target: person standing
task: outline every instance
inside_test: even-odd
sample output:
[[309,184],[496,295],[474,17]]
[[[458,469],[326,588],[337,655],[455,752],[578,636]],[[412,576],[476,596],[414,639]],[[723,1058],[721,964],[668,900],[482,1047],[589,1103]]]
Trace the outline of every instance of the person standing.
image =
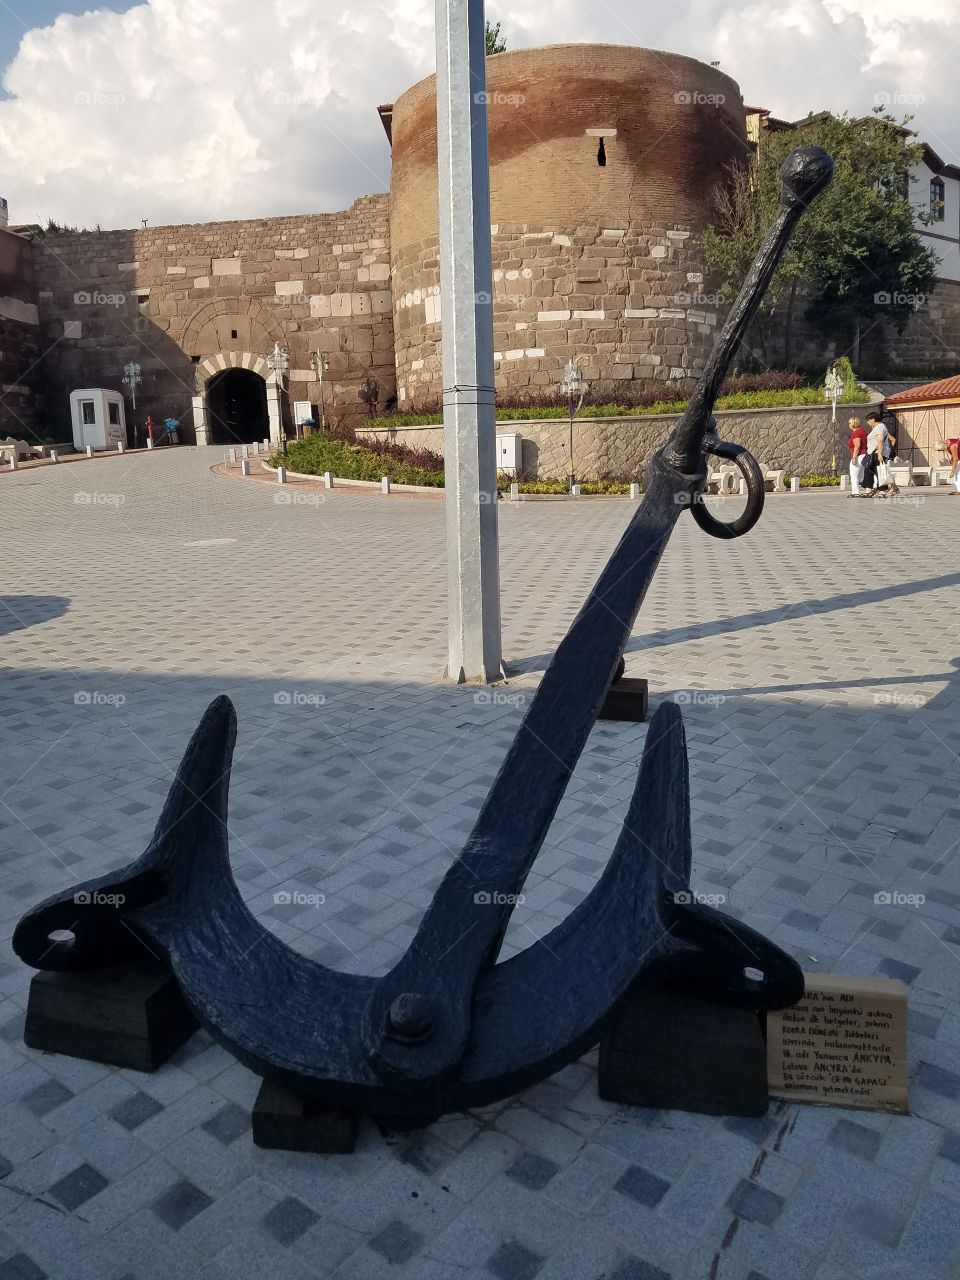
[[872,484],[874,496],[885,496],[884,489],[895,495],[900,491],[893,481],[889,469],[889,462],[895,455],[896,440],[884,424],[881,415],[874,410],[867,415],[867,451],[871,458]]
[[849,471],[852,497],[858,497],[867,496],[862,489],[862,483],[864,476],[864,469],[867,459],[867,434],[859,418],[851,417],[848,423],[850,434],[847,444],[850,455]]

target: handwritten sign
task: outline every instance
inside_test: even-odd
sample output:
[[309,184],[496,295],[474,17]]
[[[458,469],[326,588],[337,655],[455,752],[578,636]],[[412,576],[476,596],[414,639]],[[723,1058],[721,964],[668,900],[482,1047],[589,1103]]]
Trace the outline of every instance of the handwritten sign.
[[805,997],[794,1007],[767,1015],[767,1043],[769,1094],[792,1100],[904,1112],[908,1111],[906,1034],[907,990],[901,981],[879,978],[862,978],[807,973]]

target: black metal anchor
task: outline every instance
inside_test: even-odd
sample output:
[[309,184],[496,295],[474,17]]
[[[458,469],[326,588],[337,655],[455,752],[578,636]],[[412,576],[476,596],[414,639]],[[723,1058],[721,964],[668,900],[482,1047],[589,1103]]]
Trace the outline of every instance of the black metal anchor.
[[[801,997],[804,979],[795,961],[751,928],[692,899],[688,758],[680,711],[663,705],[650,723],[636,787],[619,840],[601,879],[584,901],[546,937],[503,964],[496,959],[513,908],[622,659],[636,616],[677,519],[687,506],[703,530],[717,537],[738,537],[755,524],[763,509],[763,478],[750,455],[710,434],[711,413],[721,383],[801,214],[831,180],[834,162],[817,147],[794,152],[784,166],[782,204],[682,421],[653,463],[645,497],[546,672],[460,856],[445,875],[406,954],[382,979],[338,973],[291,950],[257,921],[241,899],[230,869],[225,815],[237,716],[226,696],[212,702],[188,747],[149,847],[130,867],[55,895],[22,917],[13,937],[16,954],[38,969],[90,970],[135,958],[144,945],[165,959],[191,1008],[214,1037],[257,1073],[332,1104],[417,1126],[446,1112],[494,1102],[548,1076],[593,1046],[635,981],[654,976],[716,1001],[753,1009],[785,1007]],[[707,451],[735,459],[747,481],[747,508],[739,520],[725,526],[701,506]],[[75,935],[70,943],[51,936],[66,929]]]

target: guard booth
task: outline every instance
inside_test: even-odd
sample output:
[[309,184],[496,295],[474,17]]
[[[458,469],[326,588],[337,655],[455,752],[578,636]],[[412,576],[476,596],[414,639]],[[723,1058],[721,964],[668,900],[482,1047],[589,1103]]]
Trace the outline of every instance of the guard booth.
[[942,447],[949,438],[960,438],[960,375],[917,386],[886,398],[886,408],[896,415],[897,454],[913,464],[914,471],[942,468],[948,464],[948,457]]
[[115,449],[118,443],[126,443],[125,405],[121,394],[110,389],[77,389],[70,394],[72,428],[74,445],[81,452],[91,445],[95,449]]

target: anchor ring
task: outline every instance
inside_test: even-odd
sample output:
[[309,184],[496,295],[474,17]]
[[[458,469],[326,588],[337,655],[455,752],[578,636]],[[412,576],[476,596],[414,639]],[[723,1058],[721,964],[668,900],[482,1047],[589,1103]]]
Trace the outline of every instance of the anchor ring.
[[765,499],[765,487],[763,474],[755,458],[745,447],[715,439],[705,446],[705,453],[734,462],[745,481],[747,493],[747,502],[744,511],[732,521],[727,522],[716,519],[704,506],[702,494],[698,494],[691,507],[693,518],[703,531],[713,537],[723,539],[738,538],[749,532],[756,524],[762,515]]

